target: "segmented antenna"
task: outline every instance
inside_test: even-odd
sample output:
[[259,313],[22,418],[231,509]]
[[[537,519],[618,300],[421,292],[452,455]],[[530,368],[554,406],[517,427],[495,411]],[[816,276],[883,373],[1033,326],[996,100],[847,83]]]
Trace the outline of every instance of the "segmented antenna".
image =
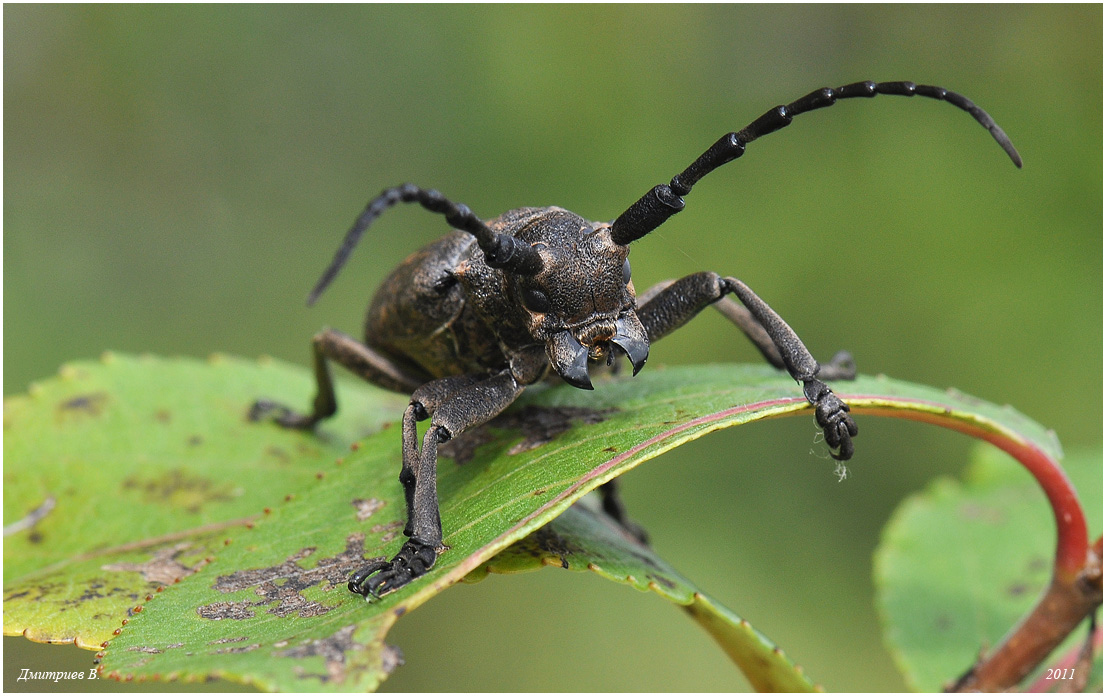
[[940,87],[904,82],[876,82],[866,81],[835,88],[819,89],[787,105],[776,106],[741,130],[725,135],[669,183],[656,186],[618,217],[611,227],[612,240],[620,244],[628,244],[646,235],[684,208],[683,196],[688,194],[696,183],[712,171],[744,154],[746,144],[789,125],[796,115],[833,105],[837,100],[862,97],[870,98],[879,95],[922,96],[947,102],[969,113],[991,134],[1017,167],[1022,168],[1022,159],[1007,135],[986,112],[964,96]]
[[309,295],[307,301],[308,306],[312,306],[335,278],[347,261],[365,231],[383,212],[398,203],[418,203],[424,208],[432,212],[444,215],[448,224],[455,228],[472,234],[483,252],[488,266],[523,275],[533,275],[540,271],[542,262],[539,253],[526,243],[511,236],[494,232],[465,205],[452,203],[436,190],[424,190],[412,184],[385,189],[379,196],[370,201],[349,230],[331,262]]

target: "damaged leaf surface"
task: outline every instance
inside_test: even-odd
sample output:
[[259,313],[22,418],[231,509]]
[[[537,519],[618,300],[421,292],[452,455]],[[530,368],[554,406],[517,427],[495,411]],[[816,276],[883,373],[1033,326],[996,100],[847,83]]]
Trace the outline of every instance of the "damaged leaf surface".
[[218,356],[205,361],[106,354],[101,360],[68,364],[53,378],[31,385],[28,394],[4,399],[4,632],[43,642],[74,642],[81,647],[97,648],[145,596],[186,577],[221,549],[227,531],[263,514],[265,507],[302,488],[318,470],[348,450],[349,443],[391,420],[405,399],[366,386],[351,385],[341,393],[351,406],[313,438],[250,424],[245,417],[249,403],[260,396],[299,401],[313,388],[309,374],[268,361],[254,362]]

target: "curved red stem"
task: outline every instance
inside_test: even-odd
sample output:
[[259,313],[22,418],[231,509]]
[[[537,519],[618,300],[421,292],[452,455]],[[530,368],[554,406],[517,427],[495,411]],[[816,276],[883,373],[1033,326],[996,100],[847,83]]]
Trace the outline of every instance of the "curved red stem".
[[857,409],[865,413],[916,420],[946,427],[992,443],[1018,460],[1034,476],[1049,501],[1057,527],[1057,543],[1054,572],[1049,586],[1032,611],[1007,634],[996,648],[983,656],[949,688],[955,691],[1004,691],[1014,687],[1033,671],[1085,618],[1102,604],[1102,537],[1092,547],[1089,543],[1086,518],[1073,486],[1059,463],[1037,446],[1002,432],[956,418],[951,414],[876,407]]
[[889,408],[862,409],[865,414],[902,418],[939,425],[986,441],[1005,451],[1021,463],[1034,477],[1042,488],[1051,506],[1057,527],[1057,544],[1054,573],[1060,578],[1071,583],[1086,565],[1089,546],[1088,530],[1085,516],[1074,487],[1060,464],[1033,443],[1016,440],[1008,435],[948,416],[933,413]]

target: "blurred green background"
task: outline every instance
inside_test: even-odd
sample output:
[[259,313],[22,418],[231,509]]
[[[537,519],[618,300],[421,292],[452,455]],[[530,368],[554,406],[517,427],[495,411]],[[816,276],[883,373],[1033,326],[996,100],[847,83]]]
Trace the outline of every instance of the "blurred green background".
[[[684,213],[632,249],[637,286],[707,268],[744,279],[793,325],[818,357],[849,348],[863,371],[947,387],[1013,406],[1056,430],[1067,448],[1102,442],[1102,6],[612,6],[126,7],[9,5],[4,7],[4,393],[18,393],[66,360],[93,357],[106,349],[164,354],[263,353],[307,365],[309,336],[326,324],[357,334],[365,305],[383,275],[413,250],[446,231],[443,221],[416,209],[395,210],[381,220],[328,295],[310,312],[303,301],[355,214],[381,188],[406,181],[437,188],[486,217],[523,205],[561,205],[593,219],[611,219],[657,182],[665,182],[724,133],[814,89],[862,80],[914,80],[960,91],[988,110],[1013,139],[1027,163],[1019,172],[968,114],[932,100],[879,97],[805,115],[698,185]],[[623,478],[626,501],[663,557],[767,634],[830,690],[895,691],[904,687],[881,641],[869,572],[879,531],[897,502],[936,475],[960,472],[970,444],[967,438],[926,426],[863,418],[849,478],[839,484],[804,418],[720,432],[652,462]],[[748,686],[709,638],[665,601],[592,577],[550,570],[453,588],[401,621],[389,638],[408,658],[384,690],[732,690]],[[653,348],[649,364],[758,360],[758,353],[722,319],[710,312]],[[22,669],[55,660],[86,669],[92,654],[5,638],[5,686]]]

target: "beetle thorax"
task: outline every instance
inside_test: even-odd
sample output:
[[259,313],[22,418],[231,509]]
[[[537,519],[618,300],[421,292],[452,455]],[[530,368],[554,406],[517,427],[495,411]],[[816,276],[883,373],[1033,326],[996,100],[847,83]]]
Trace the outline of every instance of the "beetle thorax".
[[611,240],[610,224],[590,222],[575,214],[559,208],[547,208],[529,220],[514,234],[538,250],[542,260],[542,270],[534,276],[512,276],[510,282],[511,292],[529,315],[529,331],[534,340],[545,343],[553,368],[574,386],[588,388],[587,360],[611,360],[616,347],[630,355],[636,371],[643,364],[648,348],[647,339],[635,312],[634,290],[629,275],[628,248]]

